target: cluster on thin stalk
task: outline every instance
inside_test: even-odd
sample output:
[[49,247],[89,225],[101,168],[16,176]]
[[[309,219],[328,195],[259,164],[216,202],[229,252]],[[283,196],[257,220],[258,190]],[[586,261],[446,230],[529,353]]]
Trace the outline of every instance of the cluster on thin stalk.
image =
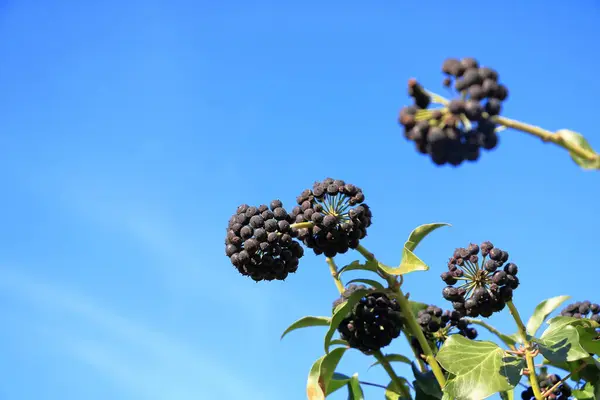
[[[439,349],[450,335],[455,334],[459,334],[470,339],[474,339],[479,335],[475,328],[471,327],[469,322],[458,312],[454,310],[449,310],[443,311],[441,308],[434,305],[429,305],[426,309],[418,311],[417,320],[427,340]],[[412,347],[418,351],[418,354],[424,354],[420,344],[416,338],[412,338],[411,343]]]
[[[544,397],[551,400],[567,400],[572,394],[572,389],[567,383],[563,382],[559,385],[551,392],[547,393],[548,390],[554,387],[557,383],[561,382],[561,376],[554,374],[547,374],[545,375],[539,375],[539,385],[542,392],[545,396]],[[521,396],[522,400],[535,400],[534,392],[531,386],[526,389],[527,390],[522,391]]]
[[393,340],[399,336],[404,325],[404,321],[397,301],[383,293],[362,285],[351,284],[333,304],[334,308],[346,300],[355,292],[360,289],[368,289],[369,293],[361,298],[345,319],[343,319],[337,329],[342,339],[347,341],[350,347],[357,349],[366,354],[371,354],[390,344]]
[[512,298],[513,292],[519,285],[519,281],[517,277],[518,269],[517,265],[513,263],[508,263],[509,253],[493,246],[492,242],[486,241],[479,246],[471,243],[467,248],[457,248],[448,263],[448,271],[441,274],[441,278],[447,285],[442,292],[443,297],[452,303],[454,310],[464,316],[475,317],[489,317],[495,312],[501,311]]
[[453,89],[456,95],[449,103],[437,108],[431,108],[432,96],[415,78],[408,81],[408,92],[414,101],[412,105],[404,107],[400,110],[399,121],[404,129],[404,136],[415,143],[416,148],[420,153],[429,155],[436,165],[450,164],[456,167],[465,161],[476,161],[480,155],[480,149],[491,150],[498,145],[498,137],[496,131],[497,125],[491,117],[501,114],[502,102],[508,97],[508,88],[499,82],[498,71],[488,67],[480,66],[478,61],[473,58],[454,59],[450,57],[443,62],[442,71],[445,75],[444,86]]
[[242,275],[250,276],[254,281],[271,280],[284,280],[291,273],[295,272],[304,253],[302,246],[293,238],[294,234],[291,225],[291,218],[280,200],[273,200],[270,205],[250,206],[246,204],[240,205],[234,215],[230,218],[225,239],[225,251],[231,262]]
[[312,189],[305,189],[297,198],[297,206],[292,210],[291,217],[296,223],[311,222],[311,226],[297,229],[297,236],[309,248],[313,249],[314,253],[318,255],[323,254],[328,257],[333,257],[339,253],[344,253],[359,246],[359,241],[367,235],[367,229],[371,224],[372,215],[369,206],[364,203],[365,197],[361,189],[355,185],[349,184],[342,180],[335,180],[330,177],[321,182],[315,182]]
[[586,318],[596,322],[600,324],[600,304],[594,303],[593,304],[588,300],[581,302],[576,302],[568,305],[561,311],[561,315],[564,316],[579,318]]

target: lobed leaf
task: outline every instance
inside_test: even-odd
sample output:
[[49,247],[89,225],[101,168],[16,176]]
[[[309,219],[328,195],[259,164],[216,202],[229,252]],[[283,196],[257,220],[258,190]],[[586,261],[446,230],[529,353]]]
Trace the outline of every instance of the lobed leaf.
[[[571,130],[563,129],[556,132],[557,135],[561,137],[564,141],[572,144],[585,150],[595,153],[595,152],[587,140],[580,134]],[[600,169],[600,157],[597,157],[596,160],[590,160],[582,158],[571,152],[570,151],[570,155],[574,162],[584,169],[589,170],[596,169]]]
[[473,341],[458,335],[452,335],[446,341],[438,353],[436,358],[443,368],[454,375],[447,383],[444,389],[444,393],[457,400],[482,400],[496,393],[512,390],[518,383],[521,377],[520,373],[524,366],[524,360],[508,354],[494,343],[487,341]]
[[535,309],[527,324],[526,330],[529,335],[534,336],[548,316],[565,301],[572,297],[564,295],[547,299],[538,304]]
[[548,327],[539,339],[535,339],[542,355],[551,362],[556,363],[567,361],[574,361],[590,357],[589,353],[583,348],[580,342],[580,335],[577,327],[589,328],[593,328],[593,321],[571,317],[560,316],[551,319],[548,323]]
[[282,339],[289,333],[295,330],[308,327],[317,326],[326,326],[330,325],[331,318],[322,316],[305,316],[296,321],[289,326],[282,334],[280,339]]

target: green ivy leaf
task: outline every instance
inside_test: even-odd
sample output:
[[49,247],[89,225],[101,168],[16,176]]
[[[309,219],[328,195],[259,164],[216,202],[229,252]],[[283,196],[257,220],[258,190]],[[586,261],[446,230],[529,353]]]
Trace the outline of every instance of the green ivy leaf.
[[425,271],[430,268],[418,257],[412,252],[426,236],[438,228],[452,225],[445,223],[432,223],[419,226],[412,231],[408,239],[405,243],[403,248],[400,266],[395,268],[380,264],[379,268],[391,275],[402,275],[416,271]]
[[289,326],[282,334],[280,339],[283,339],[286,335],[292,331],[303,328],[317,326],[328,326],[331,322],[331,318],[322,316],[305,316],[296,321]]
[[509,355],[494,343],[487,341],[473,341],[458,335],[451,335],[446,341],[438,353],[436,358],[442,367],[454,375],[447,383],[444,390],[450,397],[459,400],[482,400],[496,393],[513,389],[518,383],[521,377],[520,372],[524,366],[524,360]]
[[335,339],[330,342],[330,347],[336,345],[340,345],[345,347],[349,347],[349,345],[347,341],[340,339]]
[[437,229],[446,226],[452,226],[447,223],[431,223],[429,224],[425,224],[418,227],[413,230],[410,235],[405,245],[410,251],[414,250],[423,239],[432,232]]
[[598,338],[598,334],[595,327],[585,327],[580,326],[576,327],[578,332],[579,336],[579,342],[581,346],[586,352],[595,354],[596,355],[600,355],[600,338]]
[[[386,386],[385,396],[385,400],[412,400],[409,398],[403,397],[402,393],[402,389],[397,386],[396,382],[392,381]],[[408,383],[405,378],[399,377],[401,384],[404,388],[405,392],[410,393],[410,389]]]
[[347,385],[351,378],[347,375],[335,372],[327,387],[326,393],[326,397],[327,396],[343,387]]
[[370,286],[378,290],[385,290],[385,288],[383,284],[375,280],[369,279],[362,279],[358,278],[360,279],[354,279],[347,282],[347,284],[358,283],[362,283]]
[[580,390],[572,390],[572,394],[576,399],[581,400],[595,400],[600,398],[600,385],[595,386],[589,382]]
[[529,335],[534,336],[542,324],[549,315],[565,301],[572,297],[564,295],[547,299],[538,304],[528,322],[526,331]]
[[543,333],[540,339],[535,339],[542,354],[545,358],[552,362],[574,361],[589,357],[588,352],[581,346],[579,334],[576,326],[591,327],[593,322],[589,320],[562,316],[558,316],[548,321],[548,327]]
[[511,391],[500,392],[500,397],[501,395],[502,400],[514,400],[514,390],[509,390]]
[[343,348],[336,348],[329,353],[321,357],[315,362],[311,368],[307,382],[307,395],[310,400],[324,400],[327,392],[327,389],[333,377],[336,368],[343,355],[347,349]]
[[[410,365],[411,364],[411,360],[405,356],[404,355],[396,354],[387,354],[383,357],[389,362],[402,362]],[[375,366],[381,364],[379,363],[381,362],[377,361],[376,362],[372,364],[369,368],[369,369]]]
[[[443,392],[432,371],[430,370],[426,372],[421,372],[418,368],[414,362],[410,364],[415,378],[413,385],[415,389],[417,399],[421,398],[424,399],[441,399],[443,396]],[[419,391],[421,393],[419,396]]]
[[359,381],[357,372],[351,378],[348,384],[349,394],[349,400],[364,400],[364,394]]
[[409,302],[412,311],[415,316],[418,316],[418,312],[422,310],[425,310],[428,306],[428,304],[423,303],[409,300]]
[[363,270],[377,273],[378,266],[378,262],[372,260],[364,262],[358,261],[360,260],[356,260],[346,265],[339,269],[338,274],[338,278],[345,272],[355,270]]
[[337,306],[331,319],[330,323],[329,328],[325,336],[324,343],[325,352],[329,354],[329,347],[333,336],[339,325],[344,318],[349,314],[356,303],[364,296],[369,293],[369,289],[359,289],[352,294],[346,301]]
[[[568,142],[584,149],[591,152],[595,153],[595,152],[587,140],[580,134],[571,130],[563,129],[556,132],[565,142]],[[600,156],[595,161],[589,160],[579,157],[573,153],[570,152],[570,155],[574,162],[580,166],[584,169],[588,170],[595,169],[600,169]]]

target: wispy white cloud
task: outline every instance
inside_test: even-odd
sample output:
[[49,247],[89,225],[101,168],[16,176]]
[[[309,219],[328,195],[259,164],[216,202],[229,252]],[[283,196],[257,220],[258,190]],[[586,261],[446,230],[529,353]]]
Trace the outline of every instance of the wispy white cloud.
[[136,323],[132,319],[101,306],[68,288],[53,283],[41,281],[12,269],[0,268],[0,286],[3,292],[40,310],[57,316],[57,324],[46,330],[55,334],[46,335],[46,339],[64,347],[67,353],[111,379],[122,388],[135,394],[135,398],[154,400],[180,400],[205,398],[206,393],[212,393],[212,398],[229,399],[245,398],[251,393],[253,398],[268,399],[270,394],[246,381],[242,373],[234,370],[205,349],[200,350],[153,328]]

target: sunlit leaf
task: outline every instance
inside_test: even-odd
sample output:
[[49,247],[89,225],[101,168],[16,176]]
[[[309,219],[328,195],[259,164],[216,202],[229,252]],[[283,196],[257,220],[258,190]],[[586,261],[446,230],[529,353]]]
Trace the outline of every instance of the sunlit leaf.
[[398,387],[398,385],[395,381],[391,381],[387,386],[385,392],[385,400],[410,400],[410,398],[402,395],[402,393],[410,393],[410,389],[408,383],[405,378],[399,376],[400,383],[403,387],[403,389]]
[[280,339],[283,339],[286,335],[292,331],[303,328],[317,326],[326,326],[330,325],[331,318],[322,316],[305,316],[296,321],[289,326],[283,333]]
[[527,333],[532,336],[534,336],[547,317],[565,301],[571,297],[564,295],[547,299],[538,304],[529,320],[527,324]]
[[413,252],[418,245],[428,234],[441,227],[451,225],[446,223],[432,223],[419,226],[412,231],[403,247],[401,262],[399,266],[395,268],[379,264],[379,267],[387,273],[391,275],[402,275],[416,271],[424,271],[430,268],[417,256]]
[[338,278],[345,272],[355,270],[363,270],[377,273],[378,266],[378,262],[372,260],[363,262],[356,260],[346,265],[339,269],[338,274]]
[[556,132],[564,141],[572,144],[597,155],[595,160],[589,160],[578,156],[571,152],[570,151],[570,155],[574,162],[584,169],[600,169],[600,158],[585,138],[581,134],[567,129],[563,129]]
[[347,349],[343,348],[336,348],[329,353],[319,358],[313,365],[310,370],[307,382],[307,395],[310,400],[324,400],[330,383],[334,375],[335,369],[339,363],[340,360]]
[[575,361],[589,357],[589,353],[580,345],[580,336],[577,327],[593,327],[592,321],[585,319],[580,319],[572,317],[559,316],[548,321],[548,326],[539,339],[535,339],[542,354],[545,358],[553,362]]
[[518,383],[521,377],[520,373],[524,366],[524,360],[507,354],[504,350],[491,341],[473,341],[458,335],[451,335],[446,341],[438,353],[436,358],[443,368],[454,375],[447,383],[443,390],[453,398],[459,400],[482,400],[496,393],[513,389]]

